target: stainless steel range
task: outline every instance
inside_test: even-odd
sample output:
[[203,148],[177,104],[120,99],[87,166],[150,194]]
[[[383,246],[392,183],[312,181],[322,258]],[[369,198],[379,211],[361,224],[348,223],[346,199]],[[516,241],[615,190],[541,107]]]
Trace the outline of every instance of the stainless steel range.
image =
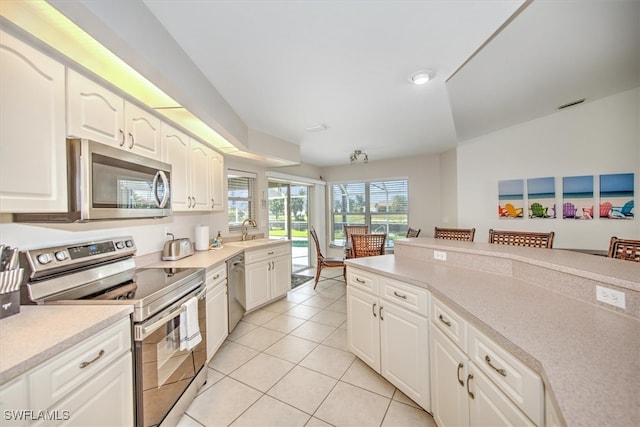
[[[146,268],[136,269],[133,257],[137,249],[131,236],[103,240],[29,250],[22,253],[22,262],[28,276],[27,282],[22,288],[22,304],[128,304],[133,306],[132,323],[134,342],[136,426],[175,425],[206,380],[206,342],[205,269],[178,269]],[[196,298],[201,341],[190,349],[181,349],[181,323],[185,322],[185,310]]]

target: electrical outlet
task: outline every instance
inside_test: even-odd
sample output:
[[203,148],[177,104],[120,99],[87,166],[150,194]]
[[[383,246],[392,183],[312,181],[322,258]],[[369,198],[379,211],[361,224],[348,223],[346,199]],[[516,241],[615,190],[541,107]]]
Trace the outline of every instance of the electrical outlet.
[[434,251],[434,259],[439,260],[446,261],[447,259],[447,253],[443,251],[436,251],[438,250]]
[[598,301],[618,307],[624,309],[626,308],[625,297],[625,292],[619,291],[600,286],[596,286],[596,297]]

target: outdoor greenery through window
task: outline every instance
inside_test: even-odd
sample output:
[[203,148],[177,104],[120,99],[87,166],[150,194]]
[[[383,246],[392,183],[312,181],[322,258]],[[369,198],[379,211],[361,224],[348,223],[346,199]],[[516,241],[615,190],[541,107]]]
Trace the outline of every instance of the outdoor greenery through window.
[[242,222],[246,219],[256,219],[255,198],[256,175],[251,173],[233,170],[228,170],[228,202],[229,232],[241,231],[242,227]]
[[405,238],[408,227],[408,180],[404,179],[397,180],[365,182],[359,183],[337,183],[331,185],[331,208],[332,214],[331,243],[340,246],[344,245],[345,239],[343,225],[368,225],[370,233],[387,233],[387,247],[392,247],[394,238]]

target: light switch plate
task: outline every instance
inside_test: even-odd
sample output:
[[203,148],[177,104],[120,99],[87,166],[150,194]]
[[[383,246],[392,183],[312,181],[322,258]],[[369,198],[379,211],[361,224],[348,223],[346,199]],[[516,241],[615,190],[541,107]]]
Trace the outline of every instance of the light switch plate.
[[626,308],[625,297],[625,293],[621,291],[618,291],[597,285],[596,288],[596,297],[598,301],[618,307],[624,309]]

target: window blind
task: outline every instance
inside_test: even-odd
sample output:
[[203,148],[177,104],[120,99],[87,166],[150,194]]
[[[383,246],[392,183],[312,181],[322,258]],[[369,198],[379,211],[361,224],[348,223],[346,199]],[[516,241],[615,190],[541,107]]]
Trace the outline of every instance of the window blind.
[[229,227],[230,232],[240,231],[242,228],[242,222],[246,219],[256,219],[256,208],[255,197],[256,175],[246,172],[229,170],[228,177],[228,205]]

